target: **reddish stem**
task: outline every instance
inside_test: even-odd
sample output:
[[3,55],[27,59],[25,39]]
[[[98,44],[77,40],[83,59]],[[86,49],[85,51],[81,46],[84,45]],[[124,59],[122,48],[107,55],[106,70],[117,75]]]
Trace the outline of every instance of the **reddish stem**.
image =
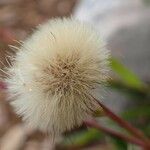
[[108,109],[110,108],[108,108],[95,98],[91,95],[94,100],[103,108],[105,114],[120,125],[120,126],[124,128],[134,135],[136,137],[143,140],[149,145],[150,141],[149,139],[147,139],[141,131],[134,127],[129,123],[121,118],[110,110]]
[[141,140],[134,137],[129,137],[113,130],[106,128],[97,123],[95,120],[87,120],[89,121],[85,121],[85,124],[88,126],[93,127],[102,131],[103,131],[108,134],[112,136],[114,136],[126,141],[140,146],[144,148],[146,150],[150,149],[150,146],[148,145],[143,141],[141,141]]

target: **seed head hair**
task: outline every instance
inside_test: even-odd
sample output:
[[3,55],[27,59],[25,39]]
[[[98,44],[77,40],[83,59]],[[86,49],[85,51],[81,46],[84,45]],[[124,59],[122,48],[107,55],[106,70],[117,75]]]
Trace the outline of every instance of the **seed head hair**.
[[9,76],[6,80],[10,97],[12,99],[10,102],[18,115],[22,116],[25,123],[32,127],[48,133],[53,136],[59,135],[74,128],[81,126],[84,120],[91,116],[95,110],[99,109],[99,107],[95,101],[91,97],[89,93],[102,86],[100,85],[107,80],[109,50],[105,49],[105,44],[99,36],[98,32],[91,26],[70,18],[65,18],[61,19],[57,19],[53,19],[42,25],[38,26],[35,32],[28,38],[24,41],[13,59],[14,61],[8,70]]

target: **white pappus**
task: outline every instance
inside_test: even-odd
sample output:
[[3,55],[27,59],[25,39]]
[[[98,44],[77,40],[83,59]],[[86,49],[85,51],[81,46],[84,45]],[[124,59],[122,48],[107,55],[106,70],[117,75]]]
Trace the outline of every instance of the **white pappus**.
[[92,115],[94,111],[98,109],[99,107],[95,101],[91,98],[90,94],[93,89],[99,88],[103,82],[105,82],[107,78],[108,66],[109,50],[106,49],[104,43],[95,29],[90,26],[70,18],[64,18],[62,19],[53,19],[42,25],[38,26],[37,30],[30,37],[25,40],[16,55],[12,66],[8,70],[9,76],[6,81],[11,98],[11,104],[14,108],[17,114],[20,115],[27,124],[35,128],[48,133],[53,136],[59,135],[76,127],[82,125],[84,119],[85,119]]

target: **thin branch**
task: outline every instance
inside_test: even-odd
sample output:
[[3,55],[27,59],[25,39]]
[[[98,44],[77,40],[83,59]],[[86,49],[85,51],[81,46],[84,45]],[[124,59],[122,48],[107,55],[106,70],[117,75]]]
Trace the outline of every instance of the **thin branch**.
[[115,131],[102,126],[99,124],[94,120],[88,120],[83,122],[88,126],[93,127],[100,130],[101,131],[102,131],[112,136],[114,136],[121,139],[131,143],[134,144],[138,145],[142,147],[146,150],[150,149],[150,146],[146,143],[140,139],[133,137],[127,136]]
[[114,113],[108,108],[95,98],[91,95],[94,100],[103,108],[105,114],[110,118],[120,125],[120,126],[124,128],[134,135],[136,137],[143,140],[150,146],[150,140],[146,138],[144,134],[138,129],[132,126],[131,124],[124,120]]

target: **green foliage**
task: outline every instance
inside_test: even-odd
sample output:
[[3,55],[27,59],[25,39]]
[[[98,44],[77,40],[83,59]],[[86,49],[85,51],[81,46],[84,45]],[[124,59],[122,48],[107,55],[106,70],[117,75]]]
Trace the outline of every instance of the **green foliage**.
[[117,138],[111,138],[112,141],[115,145],[116,150],[127,150],[127,143],[122,140],[121,140]]
[[143,106],[138,106],[134,108],[130,109],[127,111],[123,112],[122,116],[126,119],[131,120],[137,118],[144,118],[145,116],[150,118],[150,106],[149,105],[145,105]]
[[103,137],[101,132],[96,129],[90,128],[92,129],[85,130],[78,132],[75,133],[69,136],[66,136],[63,140],[58,146],[58,149],[74,149],[87,146],[88,145],[96,142],[97,141],[98,141]]
[[111,64],[111,67],[114,72],[117,73],[122,80],[122,82],[123,82],[127,85],[131,87],[139,88],[144,86],[143,82],[139,79],[137,75],[135,74],[130,70],[126,67],[120,62],[116,59],[115,58],[111,58],[110,60]]
[[148,5],[149,7],[150,3],[150,0],[143,0],[146,6]]

